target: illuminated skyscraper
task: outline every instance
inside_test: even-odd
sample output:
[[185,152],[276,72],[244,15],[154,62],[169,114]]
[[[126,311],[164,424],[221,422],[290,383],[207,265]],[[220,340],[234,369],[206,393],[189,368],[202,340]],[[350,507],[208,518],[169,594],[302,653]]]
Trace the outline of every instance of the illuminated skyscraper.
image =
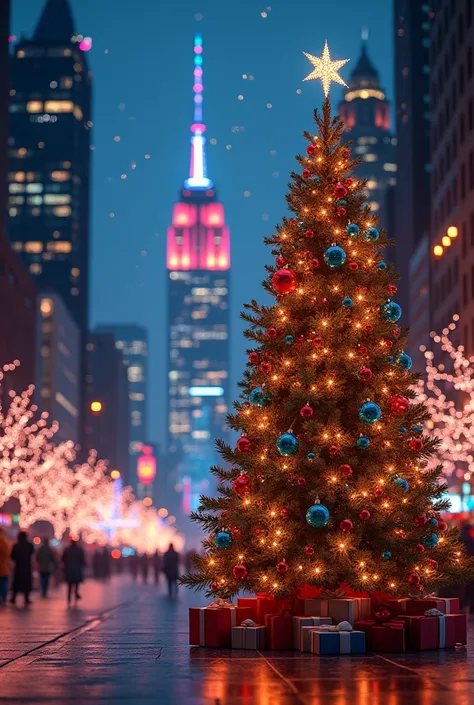
[[191,152],[190,173],[173,208],[172,224],[168,231],[167,245],[169,354],[168,371],[168,443],[169,465],[174,480],[183,493],[183,508],[186,512],[197,504],[198,496],[209,486],[209,465],[217,461],[214,439],[226,437],[225,417],[228,409],[229,334],[229,287],[230,245],[229,230],[225,223],[223,204],[219,203],[213,183],[207,176],[204,126],[202,114],[203,86],[203,51],[201,35],[196,35],[194,42],[194,121],[191,127]]

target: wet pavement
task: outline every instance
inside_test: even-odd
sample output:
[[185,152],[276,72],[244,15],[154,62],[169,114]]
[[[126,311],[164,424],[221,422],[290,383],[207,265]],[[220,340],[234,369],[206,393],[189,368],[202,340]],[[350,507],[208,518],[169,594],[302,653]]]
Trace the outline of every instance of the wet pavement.
[[[32,705],[38,703],[100,705],[301,705],[466,705],[474,702],[474,641],[466,649],[410,654],[320,657],[292,652],[214,650],[188,646],[187,606],[204,605],[202,594],[195,595],[182,589],[178,601],[171,601],[153,586],[132,585],[127,577],[114,579],[107,585],[91,581],[83,587],[83,599],[75,609],[66,607],[64,590],[53,592],[51,599],[44,601],[35,596],[33,607],[0,607],[0,703]],[[471,639],[474,639],[474,622],[470,622]]]

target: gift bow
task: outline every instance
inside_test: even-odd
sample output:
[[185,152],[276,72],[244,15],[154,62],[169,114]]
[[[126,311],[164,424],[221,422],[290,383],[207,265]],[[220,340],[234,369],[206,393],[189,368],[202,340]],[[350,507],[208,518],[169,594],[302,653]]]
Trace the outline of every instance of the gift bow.
[[211,603],[208,607],[208,609],[222,609],[231,607],[235,607],[232,603],[228,602],[225,599],[219,598],[218,599]]
[[318,625],[317,629],[322,631],[335,632],[349,632],[353,630],[352,626],[348,621],[343,621],[336,625]]
[[245,619],[241,624],[242,627],[254,627],[259,626],[251,619]]
[[335,589],[337,590],[324,590],[320,593],[320,597],[324,598],[325,599],[333,599],[344,598],[346,594],[344,590],[340,589]]
[[426,611],[424,612],[425,616],[435,616],[439,617],[440,616],[444,617],[445,616],[441,611],[436,608],[433,608]]

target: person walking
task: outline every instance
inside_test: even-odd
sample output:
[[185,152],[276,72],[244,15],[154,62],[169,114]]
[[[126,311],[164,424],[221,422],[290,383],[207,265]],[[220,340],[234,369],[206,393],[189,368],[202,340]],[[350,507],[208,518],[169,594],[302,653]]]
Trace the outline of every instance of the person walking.
[[58,566],[57,557],[52,547],[51,547],[49,538],[45,537],[36,553],[36,558],[40,579],[41,598],[47,598],[51,576],[56,570]]
[[177,597],[177,582],[179,575],[179,571],[178,567],[179,561],[179,553],[174,548],[174,546],[171,542],[168,549],[163,556],[163,571],[166,576],[168,583],[168,597]]
[[145,552],[141,557],[141,565],[142,579],[144,584],[148,583],[149,565],[149,558],[147,553]]
[[8,593],[8,589],[10,570],[10,562],[11,546],[8,540],[3,526],[0,526],[0,605],[6,604]]
[[32,560],[34,552],[34,548],[32,543],[28,541],[26,531],[20,531],[17,538],[17,542],[13,547],[11,553],[11,559],[14,564],[11,604],[15,604],[18,593],[24,593],[25,605],[31,604],[29,597],[32,587]]
[[71,538],[69,546],[64,550],[62,559],[64,570],[65,579],[68,585],[67,601],[70,605],[73,593],[76,601],[82,598],[79,593],[79,585],[83,582],[84,578],[85,556],[84,551],[76,539]]
[[153,555],[153,569],[155,586],[159,584],[160,575],[162,564],[161,557],[158,551],[157,549]]

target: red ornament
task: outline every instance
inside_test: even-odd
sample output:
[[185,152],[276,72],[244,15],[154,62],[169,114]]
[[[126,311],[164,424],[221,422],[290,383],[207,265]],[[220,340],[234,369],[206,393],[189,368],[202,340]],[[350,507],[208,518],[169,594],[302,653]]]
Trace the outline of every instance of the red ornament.
[[285,258],[282,256],[280,256],[276,258],[276,265],[280,268],[285,266],[286,262]]
[[297,225],[297,223],[296,219],[293,218],[289,220],[289,225],[293,227]]
[[338,207],[337,211],[336,212],[337,216],[343,218],[341,217],[345,217],[347,213],[347,211],[345,207]]
[[288,518],[289,514],[289,513],[288,509],[284,508],[282,508],[280,512],[281,517],[284,518]]
[[253,351],[249,353],[248,360],[250,364],[256,364],[259,360],[260,356],[258,352],[254,351]]
[[387,403],[390,408],[391,413],[394,415],[401,415],[405,413],[408,409],[409,405],[409,400],[401,395],[394,395],[387,400]]
[[353,522],[349,519],[345,519],[340,522],[339,527],[343,532],[347,532],[352,531],[354,527]]
[[278,294],[276,297],[276,300],[279,304],[283,299],[283,295]]
[[310,556],[313,555],[314,555],[315,551],[314,547],[309,545],[306,545],[304,549],[305,553]]
[[217,592],[219,588],[219,583],[215,581],[211,583],[210,588],[212,592]]
[[345,159],[349,159],[351,155],[351,153],[349,149],[345,148],[343,150],[342,148],[341,154],[344,160]]
[[303,178],[309,178],[310,176],[310,170],[306,168],[306,169],[303,170],[302,174]]
[[368,324],[364,326],[364,331],[367,333],[371,333],[373,330],[373,326],[369,324]]
[[272,280],[272,285],[276,291],[282,294],[288,293],[294,291],[296,288],[296,275],[292,270],[288,269],[281,269],[274,273]]
[[234,576],[237,580],[242,580],[246,578],[248,574],[248,570],[245,566],[241,564],[238,564],[233,567],[232,571]]
[[424,585],[420,584],[418,585],[417,585],[415,589],[419,592],[423,592],[424,590]]
[[338,445],[334,444],[329,447],[329,454],[333,456],[338,454],[341,450],[341,447]]
[[418,438],[414,438],[409,442],[409,446],[412,451],[416,452],[420,452],[423,448],[424,446],[422,440]]
[[393,295],[397,293],[398,289],[396,285],[394,284],[390,284],[387,286],[387,290],[390,295]]
[[278,334],[276,329],[274,327],[270,327],[267,331],[267,336],[271,338],[275,338],[277,335]]
[[344,184],[348,187],[350,187],[353,183],[353,179],[349,177],[344,180]]
[[407,580],[409,584],[415,586],[420,584],[421,580],[419,574],[415,572],[411,572],[408,576]]
[[416,516],[414,520],[416,526],[421,527],[425,525],[428,521],[426,514],[421,514],[423,515]]
[[390,608],[384,604],[380,604],[375,607],[374,614],[375,619],[379,622],[383,623],[390,620],[392,616]]
[[271,364],[268,362],[262,362],[260,365],[260,370],[263,372],[261,373],[268,374],[271,370]]
[[276,565],[276,569],[279,574],[283,574],[287,572],[289,567],[288,566],[287,561],[283,560]]
[[348,191],[347,187],[343,184],[342,183],[338,183],[334,188],[333,193],[334,197],[337,199],[345,198],[346,194],[347,195]]
[[394,327],[393,332],[394,337],[397,339],[400,337],[401,332],[400,328],[396,327]]
[[306,484],[306,480],[305,478],[300,476],[301,477],[298,477],[296,481],[298,486],[303,486]]
[[381,487],[376,487],[374,491],[374,496],[378,498],[382,496],[383,494],[383,488]]
[[348,464],[342,464],[338,467],[340,472],[343,477],[349,477],[351,476],[353,472],[352,467]]
[[304,418],[310,418],[312,417],[314,412],[312,407],[307,403],[300,410],[300,415]]
[[248,475],[243,473],[233,481],[232,486],[233,490],[239,497],[243,497],[249,494],[251,490],[251,484]]
[[304,236],[311,239],[314,238],[315,234],[313,230],[311,229],[307,229],[304,234],[306,235]]
[[364,521],[366,521],[371,518],[370,517],[371,515],[369,510],[365,509],[362,509],[359,514],[359,518]]
[[438,568],[438,563],[437,561],[433,559],[429,559],[428,561],[428,565],[434,570],[437,570]]
[[306,153],[311,156],[315,154],[316,149],[314,145],[310,144],[306,149]]
[[358,270],[359,266],[357,262],[351,261],[348,265],[349,270],[353,272]]
[[238,451],[241,452],[247,452],[251,450],[252,444],[250,440],[247,436],[241,436],[238,440],[236,446]]
[[359,345],[358,350],[361,355],[366,355],[368,351],[367,347],[364,345]]
[[420,553],[424,553],[425,552],[425,548],[423,544],[419,543],[415,545],[415,550]]
[[447,523],[443,521],[439,521],[438,523],[438,527],[437,528],[441,531],[446,531],[448,527]]
[[322,339],[320,336],[316,336],[313,340],[313,345],[317,348],[321,347],[323,343]]
[[310,267],[313,269],[319,268],[320,264],[318,259],[316,258],[312,258],[310,261]]
[[371,380],[373,376],[373,374],[370,368],[366,367],[362,367],[359,371],[359,376],[362,381],[367,382]]
[[389,340],[385,340],[384,343],[385,347],[390,348],[393,346],[393,341]]

